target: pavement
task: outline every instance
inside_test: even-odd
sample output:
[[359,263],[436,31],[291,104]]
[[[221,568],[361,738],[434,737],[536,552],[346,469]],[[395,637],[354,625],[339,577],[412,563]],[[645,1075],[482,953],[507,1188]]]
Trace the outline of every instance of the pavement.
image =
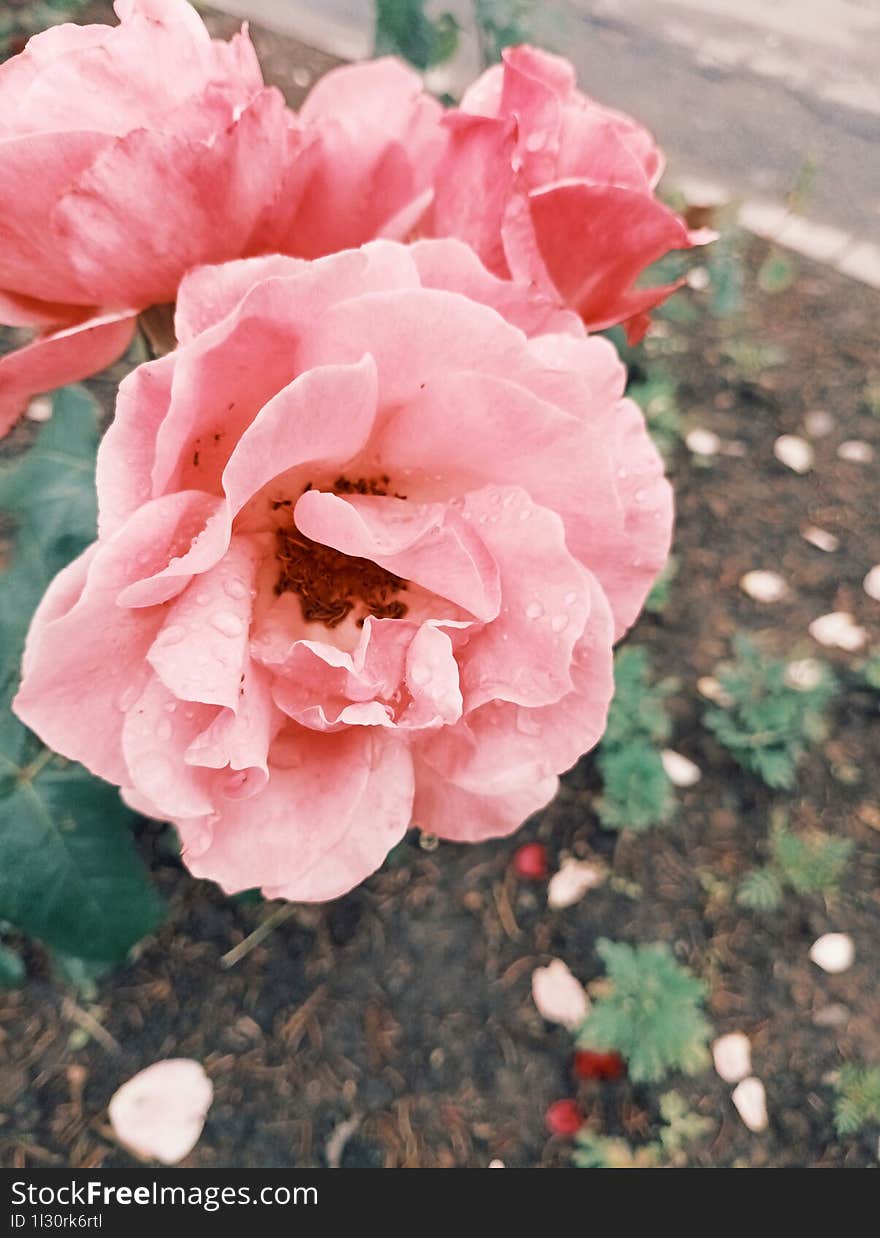
[[[686,188],[692,200],[712,195],[740,200],[742,223],[765,235],[781,235],[782,242],[880,288],[880,0],[551,0],[534,5],[540,42],[564,51],[576,65],[581,88],[603,102],[630,112],[653,131],[668,155],[669,180]],[[373,3],[366,0],[211,0],[213,7],[248,18],[347,59],[368,56],[372,47]],[[469,32],[471,7],[467,0],[440,0],[432,9],[454,12],[465,30],[456,60],[433,75],[432,88],[460,90],[478,71],[476,41]],[[794,216],[782,205],[798,187]]]

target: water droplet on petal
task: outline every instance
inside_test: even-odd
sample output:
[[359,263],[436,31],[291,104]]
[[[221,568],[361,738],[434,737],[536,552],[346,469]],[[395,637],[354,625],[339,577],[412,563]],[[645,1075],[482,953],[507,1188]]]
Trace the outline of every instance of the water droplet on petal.
[[423,664],[417,664],[410,669],[410,679],[418,686],[424,686],[431,680],[431,673],[430,668]]
[[164,708],[167,713],[174,713],[177,708],[177,702],[173,701],[170,701],[165,704]]
[[576,591],[571,591],[565,595],[564,601],[567,606],[572,606],[576,602],[578,595]]
[[531,620],[538,620],[544,613],[544,609],[541,603],[535,600],[526,607],[526,617]]
[[554,616],[551,622],[551,628],[554,633],[561,633],[567,626],[569,621],[567,615],[560,614],[555,616]]
[[634,496],[634,500],[638,503],[644,502],[647,496],[647,493],[645,489],[640,489],[635,492]]
[[160,741],[165,742],[170,739],[173,732],[172,725],[170,719],[163,717],[159,721],[156,727],[156,736]]
[[239,617],[230,611],[220,611],[211,616],[210,623],[213,628],[222,634],[231,638],[238,636],[242,633],[244,625]]
[[185,637],[185,629],[179,625],[171,625],[160,632],[157,638],[157,644],[164,646],[172,645],[180,642]]
[[237,600],[243,599],[247,595],[248,590],[244,583],[238,578],[233,577],[225,581],[223,587],[228,596]]
[[520,511],[519,515],[519,519],[522,521],[529,519],[531,514],[531,509],[527,507]]

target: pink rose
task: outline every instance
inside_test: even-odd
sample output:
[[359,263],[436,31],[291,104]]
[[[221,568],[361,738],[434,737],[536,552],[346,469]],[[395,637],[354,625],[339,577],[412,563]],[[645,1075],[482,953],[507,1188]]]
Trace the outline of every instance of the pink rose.
[[195,10],[182,0],[116,0],[119,27],[62,25],[31,38],[24,52],[0,66],[0,323],[43,331],[36,341],[0,360],[0,436],[8,430],[31,394],[90,375],[116,359],[130,343],[138,310],[174,299],[182,275],[194,265],[270,251],[290,227],[308,162],[294,158],[304,141],[279,92],[265,88],[252,46],[244,31],[227,43],[212,41]]
[[587,336],[577,318],[488,275],[465,245],[449,240],[405,246],[385,241],[312,262],[274,256],[198,270],[183,281],[177,304],[178,349],[126,378],[98,462],[99,538],[50,587],[31,625],[15,712],[53,748],[119,785],[133,807],[177,825],[190,871],[233,891],[260,885],[268,896],[320,901],[341,894],[377,868],[411,823],[448,839],[474,841],[510,833],[554,795],[558,775],[600,738],[612,689],[612,642],[632,622],[668,552],[672,512],[670,489],[638,408],[622,396],[625,373],[610,343]]
[[568,61],[527,45],[505,50],[503,64],[490,68],[466,93],[459,109],[448,114],[450,144],[437,172],[435,204],[428,228],[433,236],[455,236],[469,242],[494,274],[537,286],[575,309],[589,328],[597,331],[624,321],[631,341],[640,338],[648,324],[647,311],[664,300],[677,285],[634,289],[634,281],[649,265],[669,252],[711,239],[712,233],[690,233],[683,220],[658,201],[653,192],[663,168],[662,156],[647,132],[627,116],[598,105],[576,89],[574,70]]
[[312,90],[298,114],[306,134],[314,140],[315,171],[300,206],[293,229],[282,249],[286,252],[311,259],[357,246],[379,237],[406,240],[432,201],[433,177],[448,140],[441,105],[424,91],[421,76],[396,59],[382,58],[372,62],[341,67],[324,75]]

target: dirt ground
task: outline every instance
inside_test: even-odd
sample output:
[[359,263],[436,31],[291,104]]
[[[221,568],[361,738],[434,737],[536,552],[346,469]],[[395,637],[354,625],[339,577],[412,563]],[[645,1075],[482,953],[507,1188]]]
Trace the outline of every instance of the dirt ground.
[[[876,340],[880,294],[805,261],[785,292],[761,293],[755,277],[768,246],[744,239],[739,257],[745,297],[740,311],[722,319],[709,313],[712,288],[678,294],[686,310],[664,318],[640,364],[672,374],[688,426],[706,426],[734,447],[700,468],[681,445],[672,463],[678,506],[677,575],[664,613],[644,616],[629,639],[648,648],[656,669],[680,681],[670,705],[675,724],[671,746],[698,762],[703,779],[678,795],[679,809],[671,825],[637,837],[603,832],[592,809],[599,782],[589,756],[567,775],[557,800],[514,838],[472,848],[444,843],[428,854],[414,834],[364,886],[329,906],[298,909],[231,968],[222,960],[267,914],[265,903],[225,898],[181,869],[167,827],[143,821],[138,842],[171,909],[168,921],[129,964],[78,996],[57,979],[40,947],[23,945],[29,982],[0,996],[0,1164],[10,1166],[122,1167],[133,1163],[110,1134],[105,1106],[120,1082],[160,1057],[200,1059],[213,1081],[216,1096],[202,1137],[186,1164],[202,1167],[343,1167],[484,1166],[496,1156],[510,1166],[568,1166],[571,1146],[545,1130],[544,1111],[558,1097],[577,1096],[595,1129],[642,1143],[655,1134],[660,1087],[573,1081],[571,1035],[542,1021],[530,997],[530,972],[555,955],[586,984],[601,973],[595,940],[664,941],[710,985],[709,1014],[717,1033],[743,1029],[752,1039],[754,1069],[766,1085],[771,1126],[751,1135],[730,1103],[730,1089],[711,1071],[669,1081],[712,1126],[688,1155],[694,1166],[865,1166],[877,1164],[877,1131],[843,1140],[834,1135],[832,1077],[844,1061],[880,1062],[880,1009],[876,957],[880,918],[880,776],[877,769],[880,697],[858,687],[854,656],[818,650],[806,632],[810,621],[831,610],[851,610],[880,647],[880,609],[860,588],[866,570],[880,560],[878,362]],[[805,761],[794,793],[773,793],[739,769],[704,727],[696,680],[713,672],[738,631],[750,632],[781,653],[828,656],[845,687],[832,710],[831,737]],[[851,839],[857,848],[835,902],[790,897],[769,917],[746,911],[732,898],[739,878],[763,858],[772,805],[784,805],[793,828],[816,826]],[[611,865],[611,879],[566,911],[548,910],[544,885],[519,882],[510,865],[516,846],[535,839],[547,844],[552,872],[563,855],[600,856]],[[294,53],[285,40],[255,31],[267,77],[296,93],[330,61]],[[803,415],[821,408],[833,417],[832,433],[814,440],[815,469],[800,477],[774,459],[772,445],[779,433],[803,434]],[[812,941],[825,931],[847,931],[855,941],[856,963],[843,975],[826,975],[806,957]],[[790,585],[789,598],[770,607],[748,599],[736,582],[751,567],[778,570]],[[805,542],[799,530],[811,523],[838,536],[841,548],[828,555]],[[839,443],[854,438],[874,445],[875,464],[838,458]]]

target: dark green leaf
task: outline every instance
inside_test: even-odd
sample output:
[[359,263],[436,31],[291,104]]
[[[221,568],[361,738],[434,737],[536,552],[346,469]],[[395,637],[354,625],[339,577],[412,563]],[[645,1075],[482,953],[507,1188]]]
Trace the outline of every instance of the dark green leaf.
[[423,70],[447,60],[455,53],[458,40],[458,26],[451,14],[445,13],[433,21],[425,15],[423,0],[376,0],[375,51],[377,55],[392,54],[401,56],[418,68]]
[[94,961],[118,961],[138,939],[156,926],[162,908],[133,847],[129,828],[134,816],[123,807],[115,789],[92,778],[83,768],[53,756],[10,712],[24,637],[32,613],[50,580],[94,538],[96,517],[94,477],[98,433],[97,406],[83,390],[67,389],[56,394],[54,414],[28,451],[4,462],[0,471],[0,506],[13,517],[15,532],[11,566],[0,578],[0,637],[3,661],[0,667],[0,917],[64,954]]
[[14,987],[21,984],[25,976],[24,964],[18,954],[6,946],[0,945],[0,987]]

